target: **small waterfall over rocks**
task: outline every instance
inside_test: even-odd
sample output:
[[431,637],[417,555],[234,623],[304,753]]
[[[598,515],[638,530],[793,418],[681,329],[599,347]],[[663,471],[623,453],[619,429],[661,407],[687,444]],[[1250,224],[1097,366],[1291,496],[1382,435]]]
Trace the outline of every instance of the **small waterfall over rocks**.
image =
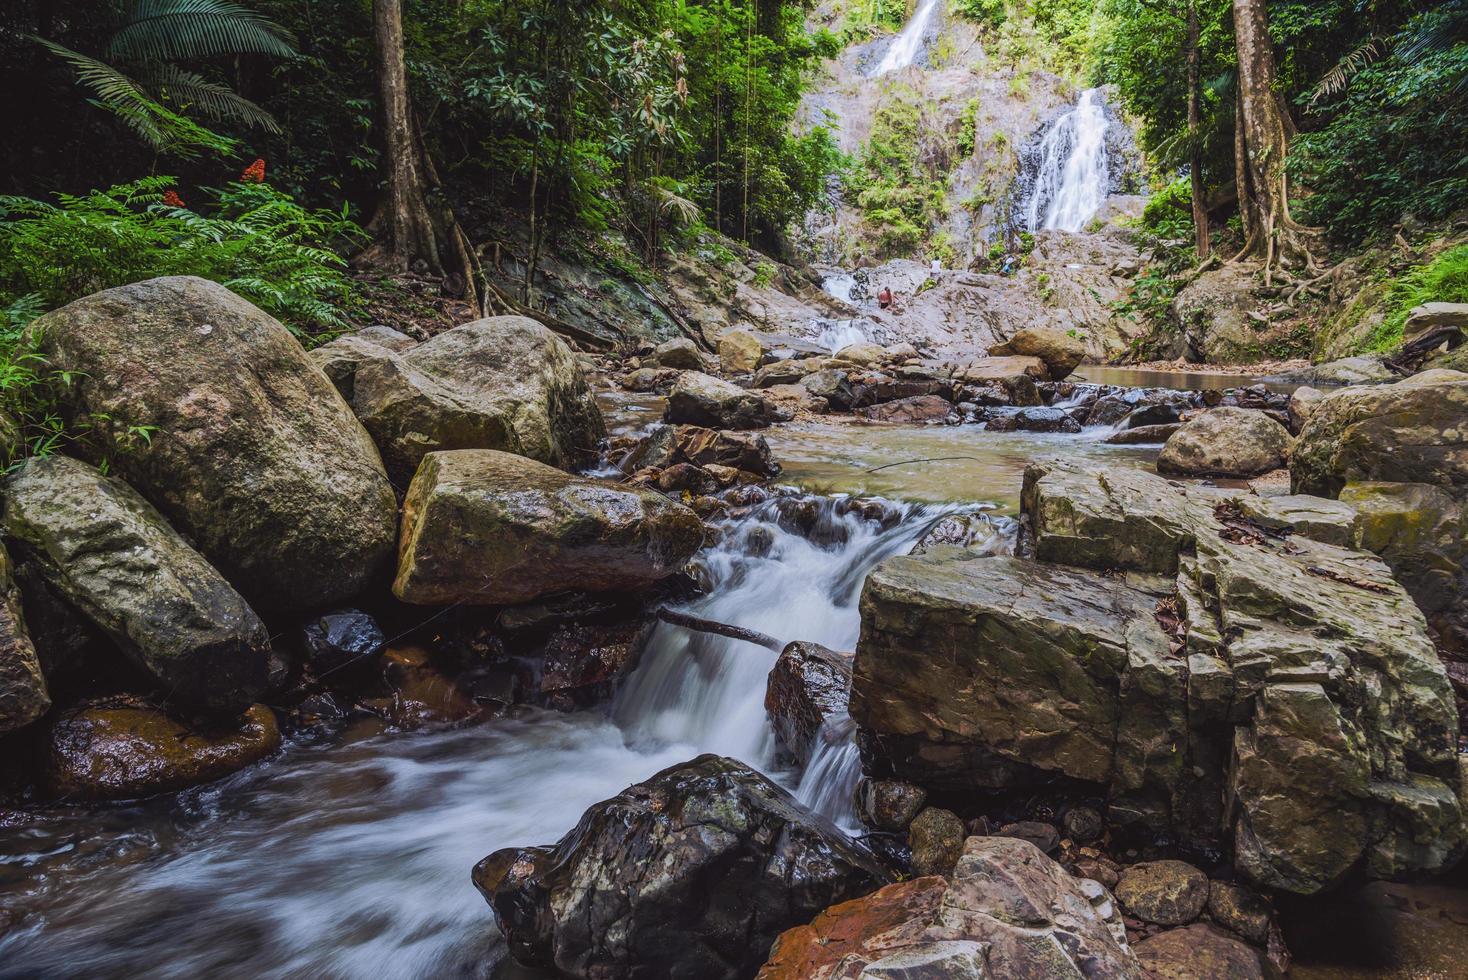
[[1134,142],[1129,131],[1106,104],[1100,88],[1084,90],[1074,106],[1037,131],[1020,150],[1020,170],[1012,197],[1016,203],[1012,219],[1015,229],[1032,232],[1055,230],[1074,233],[1083,230],[1112,194],[1125,193],[1133,182],[1137,163]]
[[882,59],[870,74],[874,77],[900,70],[914,63],[925,48],[928,33],[933,25],[942,0],[921,0],[917,8],[898,36],[891,42]]

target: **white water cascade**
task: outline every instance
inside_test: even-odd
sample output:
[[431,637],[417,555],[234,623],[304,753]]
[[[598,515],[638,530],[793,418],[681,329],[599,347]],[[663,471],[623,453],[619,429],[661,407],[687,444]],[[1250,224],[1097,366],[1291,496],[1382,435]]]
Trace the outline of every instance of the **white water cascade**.
[[1040,161],[1027,211],[1027,226],[1031,231],[1050,230],[1077,232],[1099,211],[1107,196],[1110,182],[1105,135],[1108,123],[1099,90],[1094,88],[1083,91],[1076,106],[1057,120],[1043,138],[1040,149]]
[[943,0],[920,0],[919,6],[900,33],[887,49],[882,59],[871,74],[877,76],[902,69],[912,64],[922,49],[924,38]]

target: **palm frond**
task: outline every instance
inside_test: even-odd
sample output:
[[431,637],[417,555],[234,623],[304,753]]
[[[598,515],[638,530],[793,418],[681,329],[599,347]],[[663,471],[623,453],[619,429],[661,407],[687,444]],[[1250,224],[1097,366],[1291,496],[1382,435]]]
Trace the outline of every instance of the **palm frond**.
[[217,122],[236,122],[274,134],[280,134],[281,130],[276,120],[269,112],[225,86],[169,63],[160,63],[147,66],[140,79],[152,93],[185,111],[195,110],[204,117]]
[[295,56],[294,37],[288,30],[252,10],[230,0],[136,0],[124,25],[112,38],[108,51],[109,58],[130,62],[154,62],[205,58],[226,55],[253,53],[289,58]]
[[671,218],[675,224],[681,227],[691,225],[698,221],[701,213],[697,205],[690,200],[660,186],[652,185],[649,189],[654,197],[660,215]]
[[1321,80],[1312,91],[1308,105],[1314,106],[1322,99],[1340,93],[1348,87],[1352,78],[1363,69],[1385,56],[1388,50],[1385,39],[1374,35],[1364,43],[1344,56]]
[[1468,40],[1468,0],[1451,0],[1435,10],[1414,19],[1397,49],[1400,57],[1409,62],[1416,61],[1438,52],[1446,50],[1463,41]]

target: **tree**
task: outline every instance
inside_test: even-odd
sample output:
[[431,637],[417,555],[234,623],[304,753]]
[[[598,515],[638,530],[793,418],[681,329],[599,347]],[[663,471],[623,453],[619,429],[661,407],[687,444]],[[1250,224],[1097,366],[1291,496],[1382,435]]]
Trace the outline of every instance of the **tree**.
[[1190,179],[1192,213],[1195,232],[1195,249],[1198,260],[1202,262],[1209,260],[1211,249],[1208,214],[1205,202],[1206,196],[1203,173],[1203,154],[1200,130],[1201,114],[1200,104],[1201,100],[1199,72],[1200,58],[1200,24],[1197,0],[1187,0],[1187,47],[1186,54],[1188,97],[1187,111]]

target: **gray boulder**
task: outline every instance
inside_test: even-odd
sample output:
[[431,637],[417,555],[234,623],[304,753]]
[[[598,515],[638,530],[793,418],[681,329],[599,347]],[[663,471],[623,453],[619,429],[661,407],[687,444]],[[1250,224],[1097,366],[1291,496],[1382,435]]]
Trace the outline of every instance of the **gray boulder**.
[[258,698],[266,688],[270,640],[266,627],[236,591],[132,488],[84,463],[63,457],[32,460],[7,481],[3,520],[5,533],[37,564],[49,583],[94,623],[173,700],[190,706],[224,712],[240,711]]
[[418,604],[510,605],[565,591],[615,591],[641,589],[677,572],[703,543],[703,524],[691,510],[654,491],[577,477],[522,456],[490,450],[459,450],[429,454],[420,467],[406,496],[399,567],[392,591],[403,601]]
[[1169,437],[1157,461],[1158,472],[1187,476],[1253,477],[1283,467],[1287,460],[1292,440],[1288,430],[1262,411],[1230,407],[1218,407],[1203,413],[1186,422]]
[[46,680],[35,648],[27,630],[22,610],[20,589],[16,582],[10,557],[4,548],[0,546],[0,734],[25,726],[44,714],[51,705]]
[[708,369],[709,361],[692,340],[685,338],[675,338],[657,346],[644,362],[649,365],[688,371],[703,371]]
[[[28,329],[53,367],[74,376],[62,397],[69,418],[102,419],[95,444],[117,474],[149,499],[224,574],[255,602],[278,608],[306,608],[354,595],[375,579],[390,559],[396,526],[396,501],[374,445],[337,392],[282,324],[218,284],[191,277],[170,277],[114,288],[80,299],[35,321]],[[145,438],[135,434],[140,426],[151,426]]]
[[746,430],[768,426],[773,420],[773,408],[764,397],[712,376],[695,371],[687,371],[678,378],[668,396],[665,418],[669,423],[695,425],[718,429]]

